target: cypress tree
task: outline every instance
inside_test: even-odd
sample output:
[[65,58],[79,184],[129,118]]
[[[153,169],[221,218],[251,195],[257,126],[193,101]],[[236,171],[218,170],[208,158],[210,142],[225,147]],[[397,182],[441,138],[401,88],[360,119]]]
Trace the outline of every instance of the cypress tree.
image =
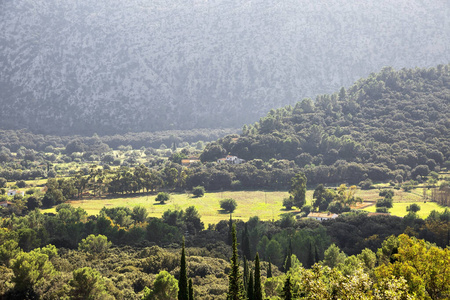
[[290,276],[289,274],[286,278],[285,284],[283,288],[282,295],[282,299],[287,300],[292,300],[292,286],[290,280]]
[[189,300],[188,287],[188,283],[186,267],[185,246],[185,241],[183,236],[182,249],[180,264],[180,275],[178,283],[179,290],[178,293],[178,300]]
[[239,259],[238,255],[237,244],[236,232],[235,223],[232,226],[232,249],[231,268],[229,276],[229,288],[227,296],[227,300],[245,300],[245,292],[239,268]]
[[247,288],[247,296],[248,300],[254,300],[254,284],[253,271],[250,271],[250,275]]
[[189,282],[189,300],[196,300],[194,299],[194,295],[193,286],[192,280],[190,277]]
[[319,253],[317,245],[315,245],[315,261],[316,263],[320,261]]
[[229,245],[232,245],[233,242],[232,237],[232,226],[233,228],[232,214],[230,213],[229,227],[228,242]]
[[255,266],[254,285],[254,300],[261,300],[263,299],[262,294],[261,277],[260,270],[260,266],[259,255],[260,254],[256,253],[255,262]]
[[267,276],[267,278],[271,278],[272,276],[272,272],[271,261],[269,257],[268,267]]
[[244,287],[248,294],[248,287],[249,273],[248,262],[244,255],[244,265],[243,281]]
[[285,273],[286,273],[290,270],[292,263],[292,244],[290,239],[289,244],[289,246],[287,250],[285,261],[284,268]]
[[247,259],[251,259],[250,246],[250,244],[248,232],[247,223],[245,223],[244,230],[242,236],[242,250],[243,256]]
[[315,255],[314,250],[312,246],[312,242],[311,241],[309,247],[308,264],[308,268],[310,268],[314,265],[315,261]]
[[292,255],[291,255],[288,253],[286,257],[285,263],[284,266],[284,270],[286,274],[290,269],[292,264]]

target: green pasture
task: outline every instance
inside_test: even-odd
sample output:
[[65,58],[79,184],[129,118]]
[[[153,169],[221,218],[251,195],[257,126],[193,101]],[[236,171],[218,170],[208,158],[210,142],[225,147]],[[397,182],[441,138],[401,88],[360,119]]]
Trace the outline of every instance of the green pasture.
[[[205,225],[210,224],[214,224],[222,220],[229,220],[229,215],[220,209],[220,200],[230,198],[235,199],[238,205],[237,208],[233,214],[233,218],[237,219],[248,220],[250,217],[257,216],[262,220],[275,220],[279,219],[281,215],[287,212],[282,205],[283,199],[289,196],[288,191],[224,191],[220,192],[207,192],[203,197],[195,198],[191,194],[183,193],[171,194],[171,199],[163,205],[155,201],[156,195],[132,195],[118,196],[114,198],[98,198],[69,201],[74,207],[80,207],[87,211],[88,215],[97,215],[100,210],[104,207],[113,207],[124,206],[132,208],[137,205],[141,205],[147,208],[150,217],[161,217],[165,210],[185,209],[190,206],[195,206],[199,212]],[[443,211],[445,208],[440,206],[433,202],[428,202],[424,203],[423,196],[423,191],[420,187],[409,192],[405,192],[402,190],[394,190],[394,206],[390,211],[391,215],[402,216],[407,214],[406,207],[412,203],[416,203],[420,205],[422,209],[417,214],[424,219],[433,210]],[[373,189],[369,190],[357,190],[355,195],[362,198],[364,201],[363,205],[357,205],[362,209],[371,212],[375,212],[376,208],[374,204],[380,198],[378,189]],[[309,189],[306,196],[308,205],[312,203],[313,189]],[[54,212],[54,208],[43,211],[46,212]]]
[[[257,216],[262,220],[266,220],[279,219],[280,214],[286,213],[282,205],[283,199],[289,195],[287,191],[225,191],[219,192],[206,193],[204,197],[195,198],[190,194],[171,194],[171,199],[163,205],[155,201],[156,195],[134,196],[120,197],[108,199],[87,199],[70,201],[69,203],[76,207],[80,207],[87,211],[88,215],[96,215],[104,207],[113,207],[124,206],[132,208],[137,205],[141,205],[148,209],[149,217],[161,217],[165,210],[185,209],[190,206],[195,206],[199,212],[205,225],[210,224],[214,224],[222,220],[229,220],[229,215],[220,209],[220,200],[230,198],[235,199],[238,205],[237,208],[233,214],[233,218],[247,220],[253,216]],[[308,191],[307,196],[310,202],[313,191]],[[46,212],[54,212],[54,208],[43,211]]]
[[[415,201],[417,202],[394,202],[393,204],[393,208],[389,209],[390,214],[393,215],[403,217],[407,214],[406,208],[413,203],[414,203],[418,204],[421,208],[421,210],[417,212],[417,215],[421,218],[425,218],[429,215],[432,210],[441,211],[439,212],[444,211],[445,207],[441,206],[434,202],[419,202]],[[366,207],[364,210],[371,212],[376,212],[376,208],[374,204],[373,206]]]

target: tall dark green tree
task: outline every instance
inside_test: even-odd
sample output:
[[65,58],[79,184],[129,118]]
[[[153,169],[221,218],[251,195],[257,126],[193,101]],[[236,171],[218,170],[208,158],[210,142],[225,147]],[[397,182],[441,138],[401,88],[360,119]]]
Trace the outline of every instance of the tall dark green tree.
[[290,276],[289,274],[286,278],[286,279],[282,292],[282,299],[287,300],[291,300],[293,299],[292,294],[292,285],[290,280]]
[[306,267],[310,268],[314,265],[315,261],[315,248],[313,248],[312,243],[313,242],[310,242],[309,247],[308,260],[308,264],[307,262],[308,266]]
[[248,294],[248,289],[249,277],[249,273],[248,262],[244,255],[244,264],[243,269],[244,267],[243,274],[243,281],[244,287]]
[[287,273],[290,269],[292,265],[292,243],[290,239],[289,244],[289,246],[287,250],[285,261],[284,268],[285,273]]
[[229,227],[228,242],[229,245],[232,245],[233,241],[232,234],[232,229],[233,225],[232,214],[230,213]]
[[248,230],[247,223],[245,223],[244,228],[244,230],[242,236],[242,243],[241,247],[244,258],[249,259],[251,259],[250,244]]
[[190,277],[189,282],[189,300],[196,300],[194,299],[194,295],[193,286],[192,280]]
[[182,248],[180,264],[180,275],[178,283],[179,290],[178,291],[178,300],[189,300],[188,281],[186,267],[185,246],[185,241],[183,236]]
[[[238,247],[237,243],[235,223],[232,226],[232,249],[231,268],[229,276],[229,289],[227,295],[227,300],[245,300],[245,291],[243,285],[242,277],[240,273],[239,266]],[[231,217],[230,220],[231,222]]]
[[254,279],[253,272],[254,271],[250,270],[249,281],[248,280],[247,291],[247,296],[248,300],[254,300]]
[[267,278],[271,278],[272,276],[272,269],[271,264],[272,266],[271,261],[269,257],[268,267],[267,276]]
[[255,262],[255,271],[254,282],[254,300],[261,300],[263,299],[262,292],[261,279],[260,264],[259,255],[260,254],[256,253]]
[[291,186],[289,190],[289,193],[293,196],[294,200],[294,205],[299,208],[301,208],[306,202],[306,188],[307,180],[306,176],[302,173],[301,172],[297,174],[291,179]]

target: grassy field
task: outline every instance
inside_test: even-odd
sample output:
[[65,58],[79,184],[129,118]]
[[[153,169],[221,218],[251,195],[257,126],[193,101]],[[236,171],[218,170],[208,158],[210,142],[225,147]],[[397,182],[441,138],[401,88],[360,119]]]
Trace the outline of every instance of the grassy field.
[[[250,217],[257,216],[262,220],[275,220],[279,219],[281,215],[287,212],[282,205],[283,199],[289,195],[287,191],[225,191],[221,192],[212,192],[206,193],[204,197],[198,198],[193,198],[191,194],[171,194],[171,200],[162,205],[155,201],[155,195],[141,196],[129,196],[114,198],[90,199],[69,201],[73,206],[82,208],[87,211],[89,215],[96,215],[104,207],[113,207],[124,206],[132,208],[138,205],[146,207],[151,217],[161,217],[164,211],[178,209],[185,209],[190,206],[195,206],[199,212],[205,225],[210,224],[214,224],[220,221],[229,219],[229,215],[221,210],[219,202],[223,199],[231,198],[235,199],[238,205],[236,210],[233,214],[233,218],[237,219],[248,220]],[[422,196],[423,192],[421,187],[410,192],[405,192],[401,190],[395,190],[394,201],[394,206],[390,211],[391,215],[402,216],[406,215],[406,207],[412,203],[416,203],[420,205],[422,209],[417,214],[424,219],[433,210],[443,211],[445,208],[431,202],[424,203]],[[376,208],[374,204],[380,198],[378,189],[370,190],[357,190],[356,196],[361,197],[365,202],[362,209],[371,212],[375,212]],[[313,189],[307,191],[307,203],[311,204],[312,201]],[[54,212],[54,208],[52,209],[44,210],[44,212]]]
[[[418,204],[421,208],[421,209],[418,213],[417,211],[418,216],[422,218],[426,218],[430,213],[432,210],[443,211],[445,208],[441,206],[434,202],[394,202],[393,207],[388,211],[393,215],[402,217],[404,216],[408,213],[406,209],[410,204],[414,203]],[[370,212],[375,212],[376,208],[375,205],[363,209]]]
[[[81,200],[69,201],[73,206],[82,208],[87,211],[89,215],[96,215],[104,207],[109,207],[126,206],[131,208],[138,205],[146,207],[151,217],[161,217],[164,211],[178,209],[185,209],[190,206],[195,206],[199,212],[205,225],[217,223],[221,220],[229,220],[229,214],[223,212],[220,208],[219,200],[230,198],[235,199],[238,205],[237,208],[233,214],[233,218],[247,220],[253,216],[257,216],[262,220],[266,220],[279,219],[280,214],[286,213],[282,204],[283,199],[288,196],[288,192],[278,191],[225,191],[221,192],[206,193],[204,197],[198,198],[194,198],[189,194],[171,194],[171,200],[162,205],[155,201],[155,195],[104,199]],[[311,201],[313,191],[308,191],[307,198]],[[44,212],[54,212],[54,209],[49,209]]]

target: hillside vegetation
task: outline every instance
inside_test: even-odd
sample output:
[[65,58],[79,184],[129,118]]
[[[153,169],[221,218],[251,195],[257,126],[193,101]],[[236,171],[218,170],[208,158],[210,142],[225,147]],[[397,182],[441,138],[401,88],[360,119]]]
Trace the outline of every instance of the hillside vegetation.
[[268,111],[320,93],[329,93],[385,66],[402,67],[429,67],[450,61],[449,9],[447,0],[369,0],[363,2],[356,0],[319,1],[315,0],[257,1],[236,1],[226,0],[204,1],[190,0],[160,1],[117,0],[71,1],[24,0],[20,1],[0,1],[0,125],[4,129],[27,128],[37,133],[58,134],[105,134],[176,129],[236,127],[255,121]]
[[259,159],[268,162],[272,159],[284,159],[292,161],[305,172],[309,182],[321,183],[340,182],[348,182],[357,183],[365,179],[384,181],[391,179],[400,182],[409,179],[420,180],[431,171],[450,166],[450,81],[449,64],[435,68],[425,69],[405,69],[397,71],[391,68],[384,68],[381,72],[360,80],[346,90],[342,88],[338,93],[318,96],[315,100],[305,99],[295,105],[271,111],[257,123],[244,127],[242,136],[229,136],[207,146],[202,155],[203,161],[214,160],[225,153],[231,153],[247,160]]

